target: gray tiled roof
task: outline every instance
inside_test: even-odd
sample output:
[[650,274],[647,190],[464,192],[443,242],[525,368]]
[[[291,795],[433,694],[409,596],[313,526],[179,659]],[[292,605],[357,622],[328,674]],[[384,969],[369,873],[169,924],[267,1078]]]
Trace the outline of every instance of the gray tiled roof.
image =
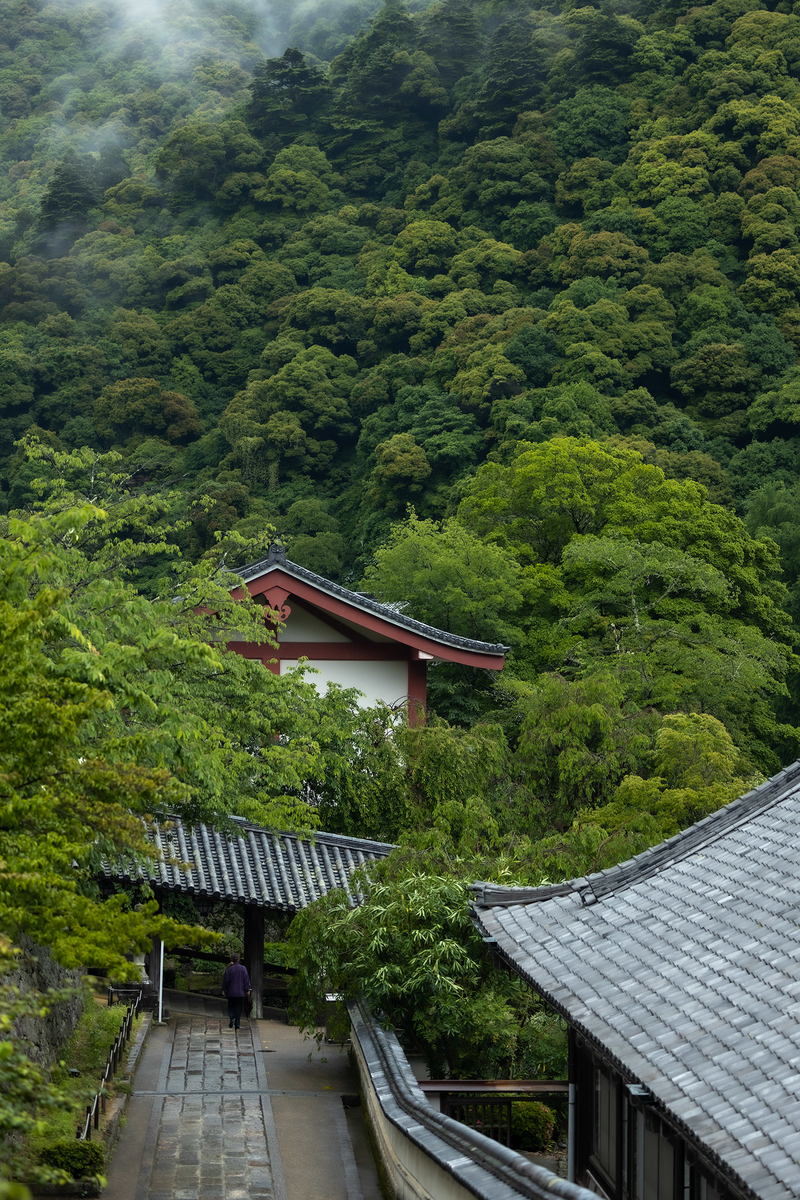
[[158,888],[291,912],[299,911],[334,888],[343,887],[354,901],[349,885],[352,872],[369,862],[387,857],[394,847],[389,844],[319,832],[304,838],[295,833],[277,832],[238,820],[241,832],[232,838],[205,824],[188,827],[177,817],[167,824],[152,826],[149,835],[160,855],[156,862],[129,861],[105,867],[105,877],[132,880],[146,880]]
[[421,635],[445,645],[478,653],[500,655],[508,653],[510,647],[467,638],[440,630],[406,616],[395,608],[359,593],[354,592],[330,581],[286,559],[282,546],[271,546],[268,558],[236,569],[235,574],[246,580],[256,577],[277,566],[289,574],[363,611],[375,614],[395,626]]
[[552,888],[512,889],[476,884],[476,916],[485,933],[529,982],[607,1053],[629,1078],[646,1086],[662,1110],[746,1191],[771,1200],[800,1196],[800,763],[796,763],[751,793],[652,850],[610,870]]

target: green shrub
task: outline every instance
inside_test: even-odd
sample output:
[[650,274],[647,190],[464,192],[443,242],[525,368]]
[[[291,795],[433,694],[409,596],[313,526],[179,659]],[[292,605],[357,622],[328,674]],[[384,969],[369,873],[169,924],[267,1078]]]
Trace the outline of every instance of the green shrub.
[[105,1154],[103,1146],[97,1142],[63,1139],[44,1149],[41,1155],[42,1161],[47,1165],[64,1170],[77,1179],[94,1176],[102,1172],[105,1165]]
[[551,1108],[539,1101],[512,1102],[511,1113],[512,1144],[514,1149],[533,1151],[546,1151],[550,1149],[556,1125],[556,1115]]
[[264,949],[264,957],[265,961],[278,966],[293,966],[292,947],[285,941],[278,942],[266,942]]
[[63,1085],[69,1078],[67,1072],[69,1068],[75,1068],[81,1072],[81,1086],[85,1088],[87,1080],[92,1080],[102,1072],[109,1050],[119,1031],[125,1015],[125,1005],[118,1005],[108,1008],[100,1004],[88,1002],[73,1034],[60,1053],[64,1065],[55,1067],[52,1074],[54,1082]]

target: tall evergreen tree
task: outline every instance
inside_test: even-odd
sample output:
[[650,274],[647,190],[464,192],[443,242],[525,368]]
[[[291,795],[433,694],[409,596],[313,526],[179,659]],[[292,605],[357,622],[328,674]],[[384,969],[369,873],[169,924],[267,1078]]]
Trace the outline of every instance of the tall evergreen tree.
[[547,72],[543,50],[534,40],[532,27],[524,17],[514,16],[499,27],[492,38],[484,78],[475,104],[481,138],[508,134],[520,113],[538,106]]
[[422,27],[422,46],[436,63],[443,84],[448,90],[474,70],[479,63],[484,41],[480,23],[472,5],[466,0],[444,0],[444,3],[434,4],[424,16]]
[[84,221],[90,208],[97,204],[99,200],[95,161],[90,155],[80,155],[70,150],[57,166],[50,184],[42,200],[39,222],[40,228],[55,229],[62,221]]
[[101,193],[97,178],[97,167],[94,158],[89,155],[80,155],[70,150],[56,167],[52,180],[43,197],[36,229],[35,248],[47,257],[60,258],[77,239],[88,230],[87,219],[89,211],[100,202]]
[[268,59],[255,70],[250,86],[251,98],[246,111],[251,126],[262,136],[274,135],[286,143],[299,135],[310,131],[330,102],[331,91],[323,72],[306,62],[304,55],[297,49],[289,47],[280,58]]

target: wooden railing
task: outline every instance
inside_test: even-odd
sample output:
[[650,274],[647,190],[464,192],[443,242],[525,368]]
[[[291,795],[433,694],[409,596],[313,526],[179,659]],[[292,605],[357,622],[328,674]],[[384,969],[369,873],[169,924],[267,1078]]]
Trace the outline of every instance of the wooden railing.
[[[195,959],[214,963],[227,964],[230,960],[230,952],[218,952],[198,951],[191,948],[170,949],[169,954],[172,958],[187,959]],[[273,975],[287,975],[292,976],[297,974],[297,968],[272,963],[264,961],[264,970]]]
[[511,1145],[511,1105],[515,1102],[533,1101],[544,1096],[567,1097],[569,1084],[565,1081],[537,1080],[499,1080],[483,1081],[422,1079],[417,1084],[429,1100],[434,1096],[438,1102],[439,1111],[508,1147]]
[[107,1084],[118,1068],[131,1035],[133,1024],[140,1006],[141,994],[137,993],[135,997],[128,1006],[120,1029],[109,1051],[98,1091],[94,1095],[92,1101],[86,1108],[86,1115],[82,1124],[78,1128],[76,1136],[78,1140],[91,1140],[93,1128],[99,1130],[100,1115],[106,1108]]
[[[112,1007],[116,1003],[122,1003],[125,997],[141,997],[143,989],[141,985],[137,986],[125,987],[119,987],[109,986],[107,990],[107,1006]],[[132,1003],[129,999],[128,1004]]]
[[510,1148],[512,1135],[511,1100],[505,1099],[477,1100],[448,1096],[446,1100],[442,1097],[441,1112]]

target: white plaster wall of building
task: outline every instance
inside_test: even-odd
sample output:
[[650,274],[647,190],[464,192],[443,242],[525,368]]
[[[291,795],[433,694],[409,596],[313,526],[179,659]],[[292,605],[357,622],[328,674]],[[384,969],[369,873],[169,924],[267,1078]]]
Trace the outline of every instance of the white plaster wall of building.
[[[371,707],[381,701],[390,705],[405,701],[409,691],[407,661],[329,661],[309,659],[305,666],[317,670],[319,674],[310,674],[306,677],[323,694],[329,682],[334,682],[345,688],[356,688],[363,694],[359,701],[360,707]],[[280,665],[282,674],[299,665],[297,660],[282,659]]]

